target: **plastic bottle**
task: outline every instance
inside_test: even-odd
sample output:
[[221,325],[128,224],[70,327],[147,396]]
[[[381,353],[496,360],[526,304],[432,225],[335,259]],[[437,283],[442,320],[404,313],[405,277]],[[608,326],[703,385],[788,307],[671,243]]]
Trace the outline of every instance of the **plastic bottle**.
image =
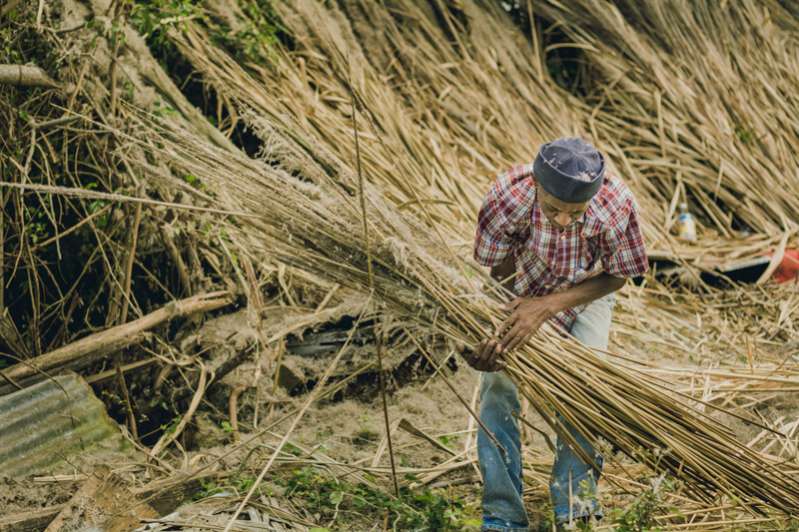
[[696,227],[696,223],[694,218],[688,210],[688,207],[686,203],[681,203],[679,206],[679,213],[676,226],[678,237],[683,240],[693,242],[697,241]]

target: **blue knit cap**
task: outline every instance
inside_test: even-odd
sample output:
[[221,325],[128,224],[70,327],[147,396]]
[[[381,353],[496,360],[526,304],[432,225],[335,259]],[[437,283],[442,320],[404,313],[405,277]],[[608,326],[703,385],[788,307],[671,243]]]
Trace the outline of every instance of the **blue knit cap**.
[[594,196],[600,188],[603,181],[605,164],[603,155],[589,143],[579,138],[560,138],[542,146],[535,160],[533,169],[536,181],[543,187],[545,191],[562,201],[569,203],[584,203]]

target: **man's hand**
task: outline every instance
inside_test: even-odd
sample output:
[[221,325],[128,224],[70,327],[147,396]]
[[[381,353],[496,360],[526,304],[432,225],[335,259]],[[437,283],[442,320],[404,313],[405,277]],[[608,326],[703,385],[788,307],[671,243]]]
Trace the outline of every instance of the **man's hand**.
[[509,316],[500,326],[498,332],[501,336],[500,344],[503,351],[510,351],[523,343],[540,328],[543,323],[555,315],[560,310],[556,297],[550,296],[536,298],[530,297],[520,297],[515,299],[507,305],[506,310],[510,312]]
[[542,324],[562,309],[556,295],[535,298],[529,297],[518,297],[506,306],[506,310],[510,312],[509,317],[500,325],[498,332],[502,338],[493,337],[484,341],[474,350],[459,345],[458,350],[471,367],[479,371],[492,372],[503,370],[507,363],[500,358],[505,353],[519,346],[538,330]]
[[460,353],[470,366],[479,371],[490,372],[494,372],[499,371],[506,366],[506,362],[500,359],[502,352],[501,345],[495,337],[484,341],[479,344],[475,352],[468,348],[459,348]]

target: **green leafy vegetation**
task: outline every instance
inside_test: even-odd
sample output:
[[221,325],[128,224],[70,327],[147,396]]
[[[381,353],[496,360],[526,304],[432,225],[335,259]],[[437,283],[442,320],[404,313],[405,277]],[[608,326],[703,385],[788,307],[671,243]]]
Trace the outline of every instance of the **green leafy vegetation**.
[[735,129],[735,134],[738,139],[742,143],[746,145],[751,144],[754,139],[754,134],[752,130],[746,127],[742,126],[737,126]]
[[376,432],[367,428],[365,428],[358,431],[353,438],[353,444],[357,446],[365,446],[376,442],[380,440],[380,435]]
[[276,13],[267,0],[240,0],[239,5],[245,16],[241,27],[231,28],[227,21],[202,8],[198,0],[135,0],[129,18],[132,24],[143,36],[156,57],[165,64],[182,61],[176,47],[169,37],[169,30],[181,31],[189,21],[199,21],[208,32],[213,42],[227,50],[237,60],[243,63],[250,62],[262,63],[269,60],[281,30]]
[[627,508],[610,511],[610,517],[618,532],[654,532],[662,529],[657,526],[655,518],[657,511],[663,509],[663,496],[671,490],[671,483],[663,477],[659,477],[652,482],[651,486],[637,497]]
[[219,22],[209,25],[215,43],[226,49],[239,61],[243,63],[250,62],[260,63],[271,60],[274,48],[278,41],[278,35],[281,28],[278,22],[278,17],[267,0],[240,0],[240,5],[247,18],[243,27],[234,30]]
[[161,425],[160,428],[164,433],[173,433],[176,429],[181,420],[181,416],[177,415],[172,418],[170,422]]
[[129,19],[133,26],[146,40],[156,56],[163,61],[168,61],[175,58],[178,54],[175,45],[168,39],[168,33],[171,28],[178,28],[191,19],[201,17],[202,13],[197,0],[136,0],[131,10]]
[[[214,479],[201,481],[201,489],[192,496],[193,501],[199,500],[223,493],[235,493],[241,495],[247,493],[255,483],[256,477],[248,474],[230,476],[224,481],[218,481]],[[267,484],[261,484],[255,491],[272,497],[273,491]]]
[[459,500],[447,497],[436,491],[428,490],[410,490],[402,487],[400,498],[396,498],[364,484],[355,484],[334,480],[315,468],[307,467],[293,472],[288,479],[281,481],[285,488],[285,495],[294,500],[301,499],[303,507],[310,512],[321,516],[320,522],[338,515],[347,515],[346,520],[358,516],[366,522],[388,522],[389,528],[400,530],[461,530],[480,527],[480,520],[474,509]]

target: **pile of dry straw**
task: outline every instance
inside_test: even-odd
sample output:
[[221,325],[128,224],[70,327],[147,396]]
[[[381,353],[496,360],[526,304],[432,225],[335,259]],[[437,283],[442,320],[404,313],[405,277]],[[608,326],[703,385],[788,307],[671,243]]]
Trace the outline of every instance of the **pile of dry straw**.
[[[585,2],[595,18],[588,22],[552,3],[543,12],[563,25],[612,84],[589,96],[598,99],[594,107],[557,86],[545,73],[540,40],[527,41],[494,4],[464,6],[462,10],[405,3],[390,8],[367,2],[341,9],[308,1],[279,4],[277,9],[293,39],[293,49],[264,52],[265,64],[239,64],[225,51],[209,44],[201,22],[194,21],[171,33],[180,50],[229,107],[263,142],[259,160],[217,145],[187,129],[129,110],[132,126],[120,155],[150,180],[167,182],[184,173],[196,176],[212,194],[214,207],[243,214],[220,222],[227,239],[253,261],[275,260],[323,280],[370,294],[376,309],[410,331],[425,329],[454,341],[475,345],[501,320],[503,295],[468,261],[474,213],[492,174],[510,162],[528,159],[538,142],[558,135],[591,132],[599,145],[606,148],[635,189],[647,222],[647,242],[669,248],[672,254],[699,260],[709,248],[721,254],[735,245],[757,254],[794,234],[795,197],[796,179],[786,167],[796,167],[793,137],[742,104],[731,106],[705,62],[714,55],[691,53],[687,37],[656,31],[659,26],[702,30],[715,19],[699,9],[674,22],[653,3],[621,12],[600,2]],[[721,492],[752,508],[775,508],[792,515],[799,507],[799,483],[794,475],[796,464],[764,455],[737,441],[731,431],[695,407],[694,399],[673,392],[654,372],[607,361],[569,339],[546,330],[509,356],[509,373],[549,425],[561,433],[556,411],[593,438],[602,438],[653,469],[666,470],[683,479],[694,497],[710,502]],[[711,224],[703,234],[703,250],[678,244],[668,232],[676,200],[682,193],[698,200]],[[751,99],[765,106],[782,97],[777,89],[757,86]],[[753,57],[756,62],[787,60],[779,48],[761,47]],[[717,32],[700,40],[708,50],[719,50],[730,41]],[[170,174],[141,163],[141,150],[167,164]],[[758,145],[744,146],[735,126],[745,121]],[[634,45],[633,24],[660,36]],[[353,107],[357,109],[360,156],[354,153]],[[622,320],[639,306],[633,293],[621,311]],[[724,24],[753,25],[757,22],[737,13]],[[781,106],[779,117],[789,122],[796,108]],[[742,238],[734,224],[745,224],[756,235]],[[781,189],[774,187],[766,175],[782,178]],[[702,101],[708,116],[692,116],[701,110]],[[766,65],[750,75],[765,75]]]

